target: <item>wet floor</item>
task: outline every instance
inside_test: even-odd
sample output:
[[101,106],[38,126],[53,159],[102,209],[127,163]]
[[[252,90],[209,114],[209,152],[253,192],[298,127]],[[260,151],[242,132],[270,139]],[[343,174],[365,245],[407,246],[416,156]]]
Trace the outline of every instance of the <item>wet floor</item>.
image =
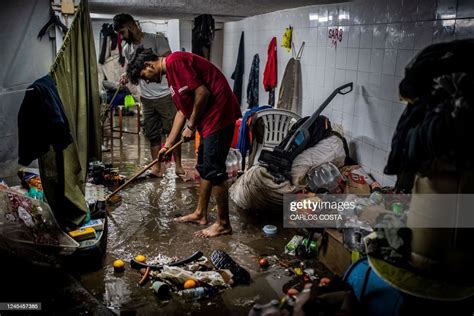
[[[185,181],[175,175],[172,162],[163,178],[136,181],[120,193],[123,199],[121,204],[109,207],[108,236],[107,252],[102,270],[80,274],[80,281],[95,297],[109,308],[120,314],[155,315],[207,315],[212,312],[230,315],[247,315],[254,302],[265,303],[282,295],[282,286],[292,278],[285,275],[283,266],[275,265],[264,271],[259,271],[258,260],[261,255],[283,255],[284,247],[296,231],[281,229],[282,219],[281,214],[265,212],[251,212],[239,210],[230,202],[230,218],[233,229],[233,235],[207,239],[195,238],[193,233],[203,228],[192,224],[175,224],[173,218],[193,211],[197,203],[199,182],[195,180]],[[186,302],[176,295],[167,301],[160,301],[150,290],[150,282],[142,287],[137,285],[140,275],[138,271],[131,269],[128,264],[125,273],[114,273],[112,263],[117,258],[127,261],[139,254],[152,258],[160,254],[180,258],[186,257],[199,250],[209,257],[212,251],[218,249],[224,250],[237,262],[249,271],[252,277],[252,283],[248,286],[237,286],[222,293],[211,299],[195,302]],[[104,153],[103,159],[106,163],[111,162],[120,169],[121,174],[128,176],[135,174],[142,167],[151,161],[147,142],[142,135],[124,134],[122,141],[116,139],[106,145],[113,150]],[[183,146],[183,164],[189,175],[194,175],[194,144],[188,143]],[[280,229],[276,236],[268,237],[263,234],[262,227],[266,224],[274,224]],[[209,205],[209,223],[213,222],[216,216],[214,200]],[[314,261],[320,274],[327,274],[327,269]],[[134,126],[136,117],[128,117],[125,121]]]

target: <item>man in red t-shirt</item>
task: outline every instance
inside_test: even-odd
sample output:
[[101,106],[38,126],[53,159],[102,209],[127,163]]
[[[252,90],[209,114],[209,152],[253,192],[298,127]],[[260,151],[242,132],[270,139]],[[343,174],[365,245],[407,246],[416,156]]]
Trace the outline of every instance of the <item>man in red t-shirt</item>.
[[233,136],[235,121],[242,116],[239,104],[226,79],[219,69],[204,58],[188,52],[176,52],[166,57],[159,57],[148,49],[137,49],[127,68],[127,73],[132,83],[138,83],[139,78],[149,82],[161,83],[162,75],[166,75],[173,100],[178,110],[170,133],[163,149],[159,152],[160,157],[174,144],[179,135],[186,141],[193,139],[194,134],[197,129],[201,136],[196,168],[199,172],[201,177],[199,198],[197,207],[194,212],[176,219],[177,222],[195,222],[202,225],[206,225],[209,200],[213,187],[217,204],[218,214],[217,221],[212,225],[196,233],[200,237],[211,237],[232,233],[229,217],[227,175],[225,163]]

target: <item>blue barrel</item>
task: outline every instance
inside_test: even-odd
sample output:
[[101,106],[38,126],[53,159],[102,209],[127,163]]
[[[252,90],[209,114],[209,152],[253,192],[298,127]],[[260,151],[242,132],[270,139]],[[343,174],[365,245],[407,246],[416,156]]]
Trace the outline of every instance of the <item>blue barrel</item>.
[[351,285],[358,300],[361,301],[361,295],[366,281],[364,294],[362,299],[365,306],[363,306],[366,310],[363,314],[370,316],[377,316],[381,315],[386,316],[398,316],[403,302],[403,296],[401,292],[391,286],[377,275],[370,267],[366,258],[362,258],[351,265],[346,272],[344,276],[344,280]]

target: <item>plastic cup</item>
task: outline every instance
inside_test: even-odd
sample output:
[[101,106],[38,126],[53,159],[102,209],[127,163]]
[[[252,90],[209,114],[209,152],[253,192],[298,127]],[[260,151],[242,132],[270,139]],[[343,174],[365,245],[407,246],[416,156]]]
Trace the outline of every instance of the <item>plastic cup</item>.
[[168,285],[167,284],[160,281],[155,281],[154,283],[153,281],[152,288],[153,292],[160,298],[168,297],[170,289]]

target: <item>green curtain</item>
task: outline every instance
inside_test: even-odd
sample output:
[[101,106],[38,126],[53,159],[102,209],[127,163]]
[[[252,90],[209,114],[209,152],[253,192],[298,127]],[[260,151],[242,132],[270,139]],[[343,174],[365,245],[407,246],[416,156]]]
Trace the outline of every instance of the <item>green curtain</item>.
[[81,223],[86,216],[87,208],[84,196],[84,191],[88,162],[94,159],[101,160],[101,133],[99,117],[99,109],[100,103],[96,55],[92,27],[90,19],[87,0],[82,0],[66,35],[62,46],[51,69],[50,74],[54,80],[66,114],[74,140],[72,144],[62,152],[57,153],[52,150],[39,160],[41,176],[46,197],[60,223],[68,225]]

